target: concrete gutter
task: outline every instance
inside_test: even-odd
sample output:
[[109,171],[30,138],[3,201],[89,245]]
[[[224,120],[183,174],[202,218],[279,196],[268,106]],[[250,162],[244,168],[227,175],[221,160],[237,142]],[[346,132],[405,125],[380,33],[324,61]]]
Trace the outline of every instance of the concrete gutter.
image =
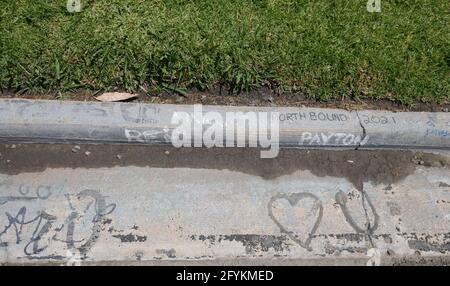
[[[194,115],[194,105],[168,105],[133,103],[109,103],[58,101],[46,101],[3,99],[0,102],[0,141],[30,143],[125,143],[159,145],[164,144],[171,144],[171,133],[178,125],[171,123],[174,112],[183,111]],[[202,106],[203,113],[213,111],[225,116],[227,112],[279,112],[276,116],[279,120],[281,147],[364,149],[391,148],[396,149],[450,149],[450,113],[402,112],[397,113],[384,111],[350,111],[334,109],[275,107],[250,107]]]

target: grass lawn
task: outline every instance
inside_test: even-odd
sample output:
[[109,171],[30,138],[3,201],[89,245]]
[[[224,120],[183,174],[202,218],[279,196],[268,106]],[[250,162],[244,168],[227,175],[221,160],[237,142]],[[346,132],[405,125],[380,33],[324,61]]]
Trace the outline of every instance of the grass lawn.
[[135,92],[143,87],[149,91],[168,90],[179,92],[191,88],[204,90],[221,85],[234,94],[264,85],[278,86],[287,91],[302,91],[315,100],[325,101],[340,99],[388,99],[409,105],[420,102],[441,103],[450,101],[450,5],[448,0],[382,0],[382,13],[369,13],[366,8],[367,0],[129,0],[81,0],[83,8],[81,13],[68,13],[65,0],[0,0],[0,84],[2,88],[32,91],[56,91],[63,92],[76,89],[107,90],[116,87]]

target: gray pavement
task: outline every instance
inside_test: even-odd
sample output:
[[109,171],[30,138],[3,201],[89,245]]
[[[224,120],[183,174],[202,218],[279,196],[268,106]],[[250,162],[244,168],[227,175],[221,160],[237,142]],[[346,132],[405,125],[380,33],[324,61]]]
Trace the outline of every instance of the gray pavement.
[[[0,264],[125,265],[346,265],[449,265],[450,237],[450,113],[396,113],[380,111],[355,111],[309,108],[241,107],[41,101],[1,99],[0,107]],[[187,128],[193,144],[204,148],[173,148],[174,138],[179,126],[173,115],[184,113],[194,126]],[[261,136],[276,130],[278,125],[280,152],[273,158],[261,159]],[[208,148],[203,140],[213,126],[215,139],[234,148]],[[211,118],[227,119],[228,114],[242,114],[245,121],[210,121]],[[267,122],[258,119],[268,113]],[[244,142],[239,142],[239,135],[245,135]],[[251,121],[254,115],[259,121]]]
[[417,264],[448,265],[450,246],[450,155],[444,151],[425,153],[415,151],[325,150],[282,149],[277,159],[260,159],[258,149],[224,148],[216,149],[194,148],[173,148],[166,146],[36,144],[1,144],[0,152],[0,264],[55,264],[210,265],[392,265]]

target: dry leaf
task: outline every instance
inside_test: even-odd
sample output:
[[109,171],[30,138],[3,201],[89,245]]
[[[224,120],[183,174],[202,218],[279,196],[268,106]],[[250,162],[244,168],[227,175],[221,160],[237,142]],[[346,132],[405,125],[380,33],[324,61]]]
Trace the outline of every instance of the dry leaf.
[[104,102],[113,102],[122,101],[137,97],[137,95],[135,94],[126,93],[116,92],[112,92],[110,93],[105,93],[100,96],[96,97],[97,100]]

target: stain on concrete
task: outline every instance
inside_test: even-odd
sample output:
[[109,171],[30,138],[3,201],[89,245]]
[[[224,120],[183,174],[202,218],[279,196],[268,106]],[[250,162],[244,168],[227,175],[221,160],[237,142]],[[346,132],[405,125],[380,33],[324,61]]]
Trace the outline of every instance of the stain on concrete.
[[253,254],[257,252],[267,252],[270,250],[277,252],[289,251],[290,240],[287,236],[283,235],[278,236],[274,235],[265,235],[247,234],[243,235],[239,234],[234,234],[232,235],[194,235],[190,236],[191,240],[197,241],[195,240],[207,242],[213,245],[225,241],[242,243],[245,248],[246,254]]
[[[254,254],[258,252],[267,252],[271,250],[279,253],[282,252],[289,252],[293,244],[287,235],[261,235],[251,234],[243,235],[236,234],[232,235],[191,235],[189,239],[196,241],[201,241],[206,242],[212,245],[226,241],[234,241],[242,243],[246,250],[246,254]],[[321,234],[311,235],[311,239],[320,238],[328,239],[332,238],[342,242],[349,243],[349,242],[358,244],[366,241],[366,235],[357,233],[339,233],[335,234]],[[377,234],[372,236],[375,239],[384,239],[392,242],[391,234]],[[354,247],[348,250],[350,251],[357,252],[359,251]]]
[[394,243],[393,242],[392,238],[390,237],[392,236],[385,236],[384,239],[385,243],[390,244]]
[[420,257],[422,256],[417,257],[413,256],[414,257],[395,257],[391,259],[390,259],[389,263],[383,263],[387,265],[398,266],[450,266],[450,257],[448,256],[425,257]]
[[450,242],[443,243],[443,244],[427,242],[422,240],[409,240],[408,243],[409,247],[416,250],[428,252],[436,252],[445,253],[450,252]]
[[156,252],[158,254],[167,256],[168,258],[172,258],[172,259],[176,258],[176,253],[175,249],[171,248],[173,249],[157,249]]
[[[46,256],[25,256],[26,259],[31,260],[49,260],[62,261],[66,261],[67,259],[67,257],[59,255],[50,255]],[[80,258],[81,260],[84,258]]]
[[112,236],[121,240],[121,242],[126,243],[140,242],[144,242],[147,240],[147,236],[141,236],[129,233],[125,235],[121,234],[114,235]]
[[334,246],[328,243],[325,247],[325,253],[329,255],[339,255],[343,252],[364,254],[367,252],[367,248],[365,247],[356,247],[350,246],[342,247]]
[[393,216],[397,216],[401,214],[401,208],[397,203],[393,202],[387,202],[387,205],[389,209],[390,214]]
[[[367,235],[362,233],[338,233],[334,234],[322,234],[314,235],[313,238],[335,239],[341,242],[348,243],[348,242],[357,243],[362,243],[366,241],[367,239]],[[391,244],[392,242],[392,238],[390,234],[373,234],[371,237],[376,240],[381,239],[382,239],[386,242],[390,241]]]
[[142,251],[137,251],[135,254],[135,256],[137,261],[141,261],[144,255],[144,252]]
[[[0,151],[3,155],[0,159],[0,173],[13,175],[25,172],[41,172],[48,168],[93,168],[123,166],[154,167],[161,168],[183,168],[229,170],[262,177],[267,180],[272,180],[284,175],[288,175],[300,170],[308,170],[318,177],[328,176],[348,179],[358,190],[362,190],[363,182],[369,182],[391,184],[404,178],[413,172],[418,167],[431,167],[450,168],[450,158],[440,155],[407,151],[365,151],[349,150],[345,151],[281,149],[278,158],[268,159],[260,159],[260,150],[256,148],[174,148],[164,146],[114,145],[79,145],[81,149],[78,153],[72,153],[72,145],[56,144],[16,144],[16,148],[12,149],[6,144],[0,144]],[[117,154],[123,154],[121,160],[117,160]],[[169,155],[165,154],[168,148],[171,150]],[[90,152],[89,156],[82,155],[86,152]],[[353,164],[345,163],[352,160]]]
[[430,234],[422,234],[411,233],[407,234],[403,234],[404,237],[408,239],[408,244],[411,249],[419,251],[429,252],[450,253],[450,233]]
[[104,225],[109,224],[113,223],[112,222],[112,219],[107,218],[109,219],[105,219],[102,221]]
[[365,234],[355,233],[343,233],[341,234],[322,234],[313,236],[314,238],[319,237],[327,239],[328,238],[334,238],[338,240],[343,240],[353,242],[359,242],[357,243],[364,241],[365,237]]

